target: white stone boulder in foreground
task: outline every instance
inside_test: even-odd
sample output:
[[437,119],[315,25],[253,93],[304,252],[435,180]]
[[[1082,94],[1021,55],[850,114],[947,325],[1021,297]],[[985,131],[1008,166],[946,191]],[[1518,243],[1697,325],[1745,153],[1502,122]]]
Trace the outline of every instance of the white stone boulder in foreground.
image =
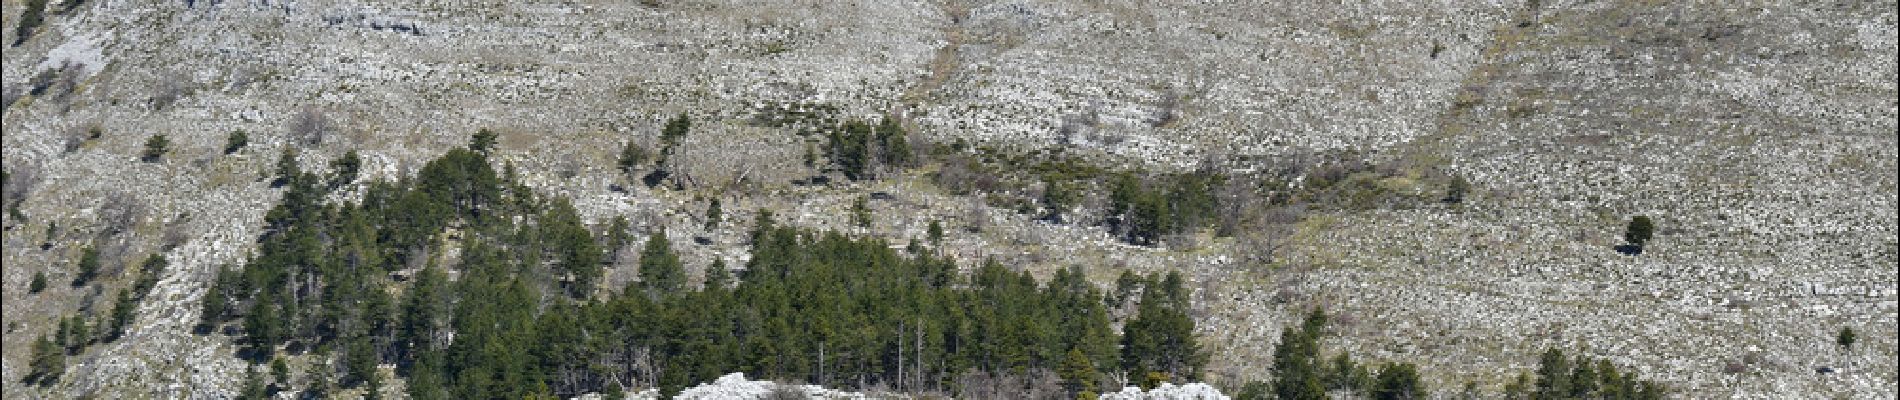
[[1170,383],[1164,383],[1154,389],[1146,392],[1137,387],[1124,387],[1120,392],[1107,393],[1100,397],[1101,400],[1227,400],[1231,399],[1212,386],[1202,383],[1193,383],[1177,386]]
[[[742,373],[731,373],[710,382],[682,390],[674,399],[685,400],[748,400],[769,398],[775,391],[784,390],[801,394],[810,399],[852,399],[856,400],[879,398],[861,393],[829,389],[813,385],[792,385],[769,381],[748,380]],[[1125,387],[1121,391],[1104,394],[1100,400],[1227,400],[1231,399],[1212,386],[1202,383],[1193,383],[1177,386],[1167,382],[1154,389],[1146,392],[1136,387]],[[657,390],[650,389],[632,394],[627,398],[644,400],[660,398]],[[575,398],[579,400],[599,400],[603,398],[596,394],[589,394]]]
[[[819,399],[871,399],[872,397],[859,393],[828,389],[814,385],[790,385],[769,381],[747,380],[743,373],[730,373],[713,381],[685,389],[673,398],[679,400],[747,400],[767,398],[776,391],[781,390],[802,394],[802,398]],[[651,400],[660,398],[658,390],[648,389],[628,395],[629,399]],[[588,394],[575,398],[577,400],[600,400],[605,398],[597,394]]]

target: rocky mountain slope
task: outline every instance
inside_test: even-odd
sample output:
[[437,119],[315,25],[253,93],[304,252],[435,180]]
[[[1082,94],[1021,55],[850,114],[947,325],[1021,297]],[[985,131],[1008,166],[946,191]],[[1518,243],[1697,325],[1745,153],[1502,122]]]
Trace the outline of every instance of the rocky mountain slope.
[[[21,41],[22,0],[4,2],[4,63],[4,165],[8,175],[4,246],[4,397],[223,397],[235,392],[244,367],[227,338],[189,332],[211,273],[251,253],[265,212],[280,194],[267,183],[278,151],[295,146],[313,169],[350,149],[364,154],[366,179],[395,179],[484,127],[503,133],[498,152],[535,190],[570,197],[590,224],[622,216],[675,237],[690,266],[745,257],[741,230],[701,230],[702,197],[722,196],[731,221],[750,221],[751,209],[774,209],[788,223],[904,239],[922,237],[929,220],[954,226],[948,245],[967,262],[993,255],[1039,272],[1085,263],[1104,286],[1121,270],[1190,272],[1216,384],[1262,378],[1278,331],[1309,305],[1325,305],[1339,316],[1340,332],[1326,344],[1370,359],[1418,361],[1430,386],[1449,396],[1469,384],[1491,396],[1546,346],[1578,348],[1664,382],[1685,397],[1895,397],[1900,241],[1895,2],[1574,0],[1367,2],[1081,1],[604,1],[524,2],[406,1],[67,1],[49,4],[44,23]],[[1300,223],[1275,263],[1256,263],[1252,243],[1211,238],[1188,248],[1151,249],[1118,243],[1099,226],[1046,224],[936,187],[920,173],[824,188],[790,184],[814,173],[801,162],[807,141],[779,119],[808,115],[797,110],[832,110],[837,117],[899,116],[931,142],[967,141],[1025,152],[1060,149],[1104,165],[1183,171],[1209,161],[1239,171],[1258,159],[1347,150],[1371,162],[1470,177],[1472,193],[1462,205],[1317,211]],[[173,261],[125,338],[71,358],[61,383],[45,389],[20,384],[33,341],[75,312],[104,313],[125,266],[158,251]],[[623,179],[612,166],[623,142],[655,143],[662,120],[685,111],[697,122],[675,159],[695,185],[684,190],[609,190]],[[1640,257],[1617,254],[1623,220],[1638,213],[1658,218],[1660,235]],[[69,288],[82,246],[104,249],[107,278],[96,288]],[[888,193],[871,228],[851,227],[847,204],[871,191]],[[140,162],[140,147],[154,133],[168,136],[174,149],[156,162]],[[1438,191],[1422,178],[1382,181],[1397,193]],[[1842,326],[1862,332],[1860,345],[1844,351],[1832,339]],[[247,132],[250,146],[225,155],[226,136]],[[36,272],[56,283],[40,294],[25,289]]]

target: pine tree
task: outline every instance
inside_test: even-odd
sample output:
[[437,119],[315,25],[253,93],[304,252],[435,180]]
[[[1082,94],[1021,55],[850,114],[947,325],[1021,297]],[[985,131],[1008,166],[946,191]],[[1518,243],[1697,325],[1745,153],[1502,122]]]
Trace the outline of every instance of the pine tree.
[[[38,27],[43,21],[43,14],[47,0],[28,0],[23,3],[23,8],[16,26],[15,40],[13,44],[16,47],[24,43],[31,38]],[[9,104],[0,106],[12,106]]]
[[711,289],[724,289],[729,287],[732,277],[723,259],[715,259],[711,265],[707,268],[705,279],[705,287]]
[[275,177],[271,184],[272,187],[281,187],[294,181],[302,175],[301,169],[297,159],[298,155],[298,150],[294,147],[286,146],[280,155],[276,163]]
[[96,277],[100,266],[100,258],[97,250],[92,247],[87,247],[82,250],[80,259],[77,265],[78,273],[72,283],[72,287],[79,287],[84,286],[89,282]]
[[1843,348],[1845,350],[1851,350],[1857,339],[1857,333],[1850,327],[1842,327],[1837,336],[1836,344]]
[[137,301],[131,290],[121,290],[111,310],[109,323],[103,339],[104,342],[113,342],[122,337],[134,318],[137,305]]
[[363,336],[352,337],[345,346],[345,367],[347,374],[344,380],[347,386],[355,386],[369,383],[375,380],[376,366],[379,360],[373,346],[368,338]]
[[830,148],[833,162],[848,179],[854,180],[863,180],[868,178],[869,168],[875,156],[872,152],[873,128],[861,121],[854,120],[846,122],[840,130],[832,132]]
[[662,159],[673,154],[678,143],[685,138],[692,125],[690,117],[686,113],[682,112],[675,117],[668,120],[662,130],[660,137],[662,144]]
[[1402,400],[1423,398],[1426,393],[1420,382],[1415,366],[1409,363],[1387,364],[1378,374],[1377,384],[1373,392],[1373,398],[1380,400]]
[[69,351],[73,347],[71,319],[67,318],[60,318],[58,321],[58,327],[53,337],[56,344],[60,347]]
[[68,336],[65,340],[69,354],[76,354],[82,352],[85,347],[90,344],[92,337],[92,333],[85,318],[80,315],[74,315],[70,317],[70,326],[68,329]]
[[269,363],[270,370],[272,381],[271,385],[279,390],[288,389],[290,382],[290,372],[288,364],[284,357],[273,357]]
[[29,294],[37,294],[43,291],[47,285],[47,279],[43,271],[36,271],[31,280],[29,286]]
[[167,258],[161,253],[153,253],[141,262],[138,277],[130,289],[135,300],[141,300],[153,290],[164,271],[170,266]]
[[32,349],[32,355],[29,362],[30,372],[26,375],[24,383],[48,386],[56,382],[65,368],[65,362],[66,352],[61,346],[42,334],[34,343]]
[[232,271],[229,265],[223,265],[219,269],[205,295],[201,307],[200,324],[209,327],[214,327],[224,322],[231,309],[230,294],[235,288],[237,276],[236,272]]
[[1043,218],[1058,223],[1062,222],[1064,217],[1080,200],[1080,196],[1069,182],[1051,179],[1044,179],[1044,189],[1041,201],[1047,210]]
[[672,249],[670,242],[661,231],[651,234],[642,251],[639,271],[642,286],[651,294],[662,294],[679,292],[684,286],[685,278],[681,262]]
[[356,150],[349,150],[344,154],[330,164],[332,171],[332,177],[328,186],[333,189],[352,183],[356,180],[360,172],[362,165],[362,159]]
[[1273,376],[1273,388],[1277,398],[1284,399],[1325,399],[1325,388],[1318,370],[1318,356],[1317,339],[1304,330],[1284,329],[1279,344],[1275,347],[1272,366]]
[[1268,400],[1272,398],[1273,394],[1270,383],[1260,381],[1249,381],[1241,386],[1233,398],[1235,400]]
[[717,227],[723,218],[723,213],[720,199],[715,197],[710,200],[706,213],[705,224],[705,230],[711,230]]
[[1078,348],[1069,349],[1058,369],[1058,376],[1063,380],[1064,384],[1071,393],[1092,392],[1096,389],[1096,382],[1099,378],[1099,373],[1090,359]]
[[253,365],[246,368],[246,377],[237,399],[246,400],[264,400],[268,398],[267,386],[262,375],[257,367]]
[[1185,304],[1177,301],[1176,293],[1185,293],[1178,280],[1171,280],[1172,284],[1159,284],[1151,290],[1144,290],[1137,315],[1124,326],[1123,347],[1123,368],[1136,376],[1143,376],[1150,372],[1160,372],[1174,379],[1193,379],[1198,376],[1205,359],[1193,334],[1194,322],[1186,313]]
[[468,148],[472,151],[485,155],[489,155],[498,141],[498,133],[486,128],[482,128],[472,135]]
[[1597,394],[1599,381],[1594,363],[1580,354],[1573,359],[1571,375],[1569,379],[1571,385],[1568,395],[1573,398],[1587,398]]
[[572,204],[566,198],[557,198],[550,205],[546,214],[542,215],[543,237],[552,242],[557,271],[565,274],[571,281],[567,288],[569,296],[576,299],[584,299],[590,297],[598,281],[603,274],[602,262],[603,254],[593,236],[584,226]]
[[266,357],[272,354],[276,345],[280,343],[285,335],[286,328],[283,318],[279,316],[279,305],[266,302],[261,302],[249,308],[250,312],[246,314],[243,323],[243,329],[249,350],[256,355]]
[[1531,394],[1531,379],[1528,373],[1520,373],[1514,380],[1506,384],[1503,390],[1503,395],[1506,400],[1526,400],[1530,398]]
[[1338,390],[1353,391],[1361,389],[1355,381],[1355,374],[1360,368],[1351,358],[1349,352],[1341,351],[1334,357],[1329,366],[1325,369],[1324,380],[1326,390]]
[[940,221],[934,219],[930,221],[926,230],[926,235],[933,246],[941,247],[945,233]]
[[1532,394],[1534,398],[1543,399],[1553,399],[1565,396],[1571,391],[1569,359],[1565,357],[1561,351],[1555,348],[1550,348],[1540,358],[1539,367],[1536,372],[1537,376],[1536,385]]
[[615,216],[613,220],[609,223],[606,234],[606,248],[610,260],[618,260],[621,251],[631,244],[632,238],[630,231],[630,222],[623,216]]
[[866,197],[860,196],[851,205],[851,213],[853,224],[861,228],[869,228],[872,222],[871,211],[868,206],[868,201]]
[[912,151],[908,142],[907,134],[902,128],[895,117],[886,115],[882,120],[876,130],[877,141],[881,150],[880,159],[884,165],[900,168],[909,164],[913,158]]

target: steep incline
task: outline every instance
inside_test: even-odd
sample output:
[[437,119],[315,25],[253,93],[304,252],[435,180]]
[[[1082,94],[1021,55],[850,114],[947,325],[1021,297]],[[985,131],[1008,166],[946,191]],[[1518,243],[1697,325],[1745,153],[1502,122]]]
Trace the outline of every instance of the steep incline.
[[[1341,316],[1336,343],[1363,358],[1417,360],[1436,390],[1454,391],[1467,380],[1489,390],[1530,366],[1532,352],[1550,344],[1580,348],[1676,386],[1689,397],[1894,396],[1899,221],[1895,2],[1573,0],[1298,2],[1158,1],[695,1],[691,2],[243,1],[147,2],[66,0],[29,41],[4,52],[4,163],[25,218],[4,217],[5,398],[149,393],[165,397],[215,397],[235,390],[242,368],[226,338],[187,333],[210,272],[251,252],[264,211],[280,196],[266,181],[279,150],[296,145],[312,169],[350,149],[363,151],[366,179],[404,175],[484,126],[504,132],[499,152],[535,190],[572,197],[590,224],[623,214],[684,244],[701,235],[711,244],[682,249],[690,263],[744,255],[741,234],[698,230],[699,196],[727,195],[731,222],[767,206],[799,226],[847,228],[845,204],[871,190],[897,193],[865,233],[912,239],[934,218],[956,228],[949,243],[963,257],[999,256],[1040,271],[1086,262],[1104,285],[1120,268],[1193,270],[1203,332],[1215,345],[1210,381],[1261,378],[1280,327],[1308,305],[1324,304]],[[1464,206],[1318,213],[1302,225],[1280,265],[1243,265],[1250,248],[1226,239],[1183,252],[1135,248],[1111,242],[1098,227],[1051,226],[941,192],[914,178],[832,189],[794,188],[806,139],[761,121],[795,104],[836,108],[840,117],[898,113],[932,141],[964,138],[1024,149],[1062,148],[1107,162],[1180,170],[1208,158],[1348,149],[1422,173],[1436,168],[1470,177],[1476,192]],[[75,312],[103,313],[120,287],[119,266],[162,250],[173,262],[126,338],[69,360],[66,380],[44,393],[20,384],[32,341]],[[653,144],[662,119],[690,111],[697,124],[675,159],[701,186],[691,191],[612,193],[614,152],[628,140]],[[82,246],[108,250],[107,277],[98,289],[53,288],[33,296],[24,289],[35,271],[66,283]],[[1623,220],[1636,213],[1656,216],[1663,230],[1649,253],[1634,258],[1614,253]],[[175,149],[159,163],[139,163],[137,151],[150,134],[167,134]],[[1862,330],[1863,346],[1849,355],[1831,346],[1830,334],[1843,325]],[[0,41],[13,44],[23,1],[6,0]],[[225,136],[248,131],[250,147],[224,156]]]

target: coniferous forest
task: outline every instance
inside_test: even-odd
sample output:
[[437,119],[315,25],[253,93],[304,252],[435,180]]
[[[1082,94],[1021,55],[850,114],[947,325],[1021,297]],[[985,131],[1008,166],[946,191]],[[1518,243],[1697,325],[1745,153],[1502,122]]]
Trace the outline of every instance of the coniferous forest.
[[[272,184],[283,188],[283,200],[266,214],[258,252],[241,267],[221,267],[203,303],[198,333],[232,335],[253,364],[240,396],[257,399],[289,391],[316,397],[341,389],[365,388],[372,397],[387,383],[379,365],[393,365],[410,398],[566,398],[588,393],[615,395],[656,388],[666,395],[732,372],[770,379],[840,387],[983,397],[1011,393],[1088,399],[1125,385],[1146,387],[1199,380],[1207,356],[1198,344],[1183,276],[1176,272],[1144,276],[1123,271],[1110,292],[1090,283],[1082,266],[1059,269],[1046,282],[992,260],[965,268],[917,240],[901,248],[879,240],[779,225],[769,210],[758,210],[749,227],[750,258],[739,269],[714,259],[694,281],[667,236],[656,230],[640,243],[623,218],[593,232],[565,198],[540,196],[519,182],[511,165],[497,172],[486,154],[496,139],[486,133],[424,165],[414,178],[363,183],[359,201],[336,201],[335,191],[357,185],[359,161],[353,152],[329,163],[329,171],[303,171],[292,153],[282,155]],[[1328,318],[1317,308],[1276,346],[1270,381],[1231,383],[1238,398],[1307,399],[1338,395],[1401,399],[1427,395],[1414,364],[1392,363],[1375,370],[1340,352],[1326,359],[1319,348]],[[1554,348],[1542,358],[1535,382],[1527,374],[1505,389],[1511,398],[1658,398],[1662,388],[1599,360],[1565,358]],[[606,265],[625,251],[638,251],[637,279],[621,288],[602,287]],[[291,382],[287,358],[310,360],[299,385]],[[162,258],[144,268],[164,268]]]
[[[956,263],[917,243],[899,251],[885,242],[777,225],[769,211],[760,210],[750,228],[752,257],[735,273],[722,260],[706,267],[700,285],[693,285],[667,237],[655,233],[638,246],[623,224],[613,224],[609,232],[591,232],[565,199],[539,196],[515,181],[511,167],[497,173],[478,144],[451,151],[424,166],[413,180],[368,183],[359,202],[325,202],[326,195],[354,180],[354,171],[302,172],[295,162],[280,163],[276,184],[284,186],[283,201],[268,213],[258,253],[244,265],[222,269],[203,305],[200,332],[235,335],[247,359],[277,367],[287,355],[318,354],[318,387],[296,387],[254,373],[247,391],[257,395],[291,390],[315,394],[346,387],[385,385],[375,366],[393,363],[415,399],[565,397],[591,392],[616,393],[656,387],[667,393],[729,373],[836,386],[953,393],[979,376],[1054,374],[1068,393],[1094,392],[1124,381],[1148,384],[1196,379],[1203,362],[1186,309],[1188,295],[1178,274],[1136,278],[1137,310],[1118,335],[1109,318],[1110,297],[1087,281],[1081,268],[1059,270],[1047,283],[992,261],[962,273]],[[623,288],[600,288],[604,265],[614,251],[639,251],[639,279]]]

